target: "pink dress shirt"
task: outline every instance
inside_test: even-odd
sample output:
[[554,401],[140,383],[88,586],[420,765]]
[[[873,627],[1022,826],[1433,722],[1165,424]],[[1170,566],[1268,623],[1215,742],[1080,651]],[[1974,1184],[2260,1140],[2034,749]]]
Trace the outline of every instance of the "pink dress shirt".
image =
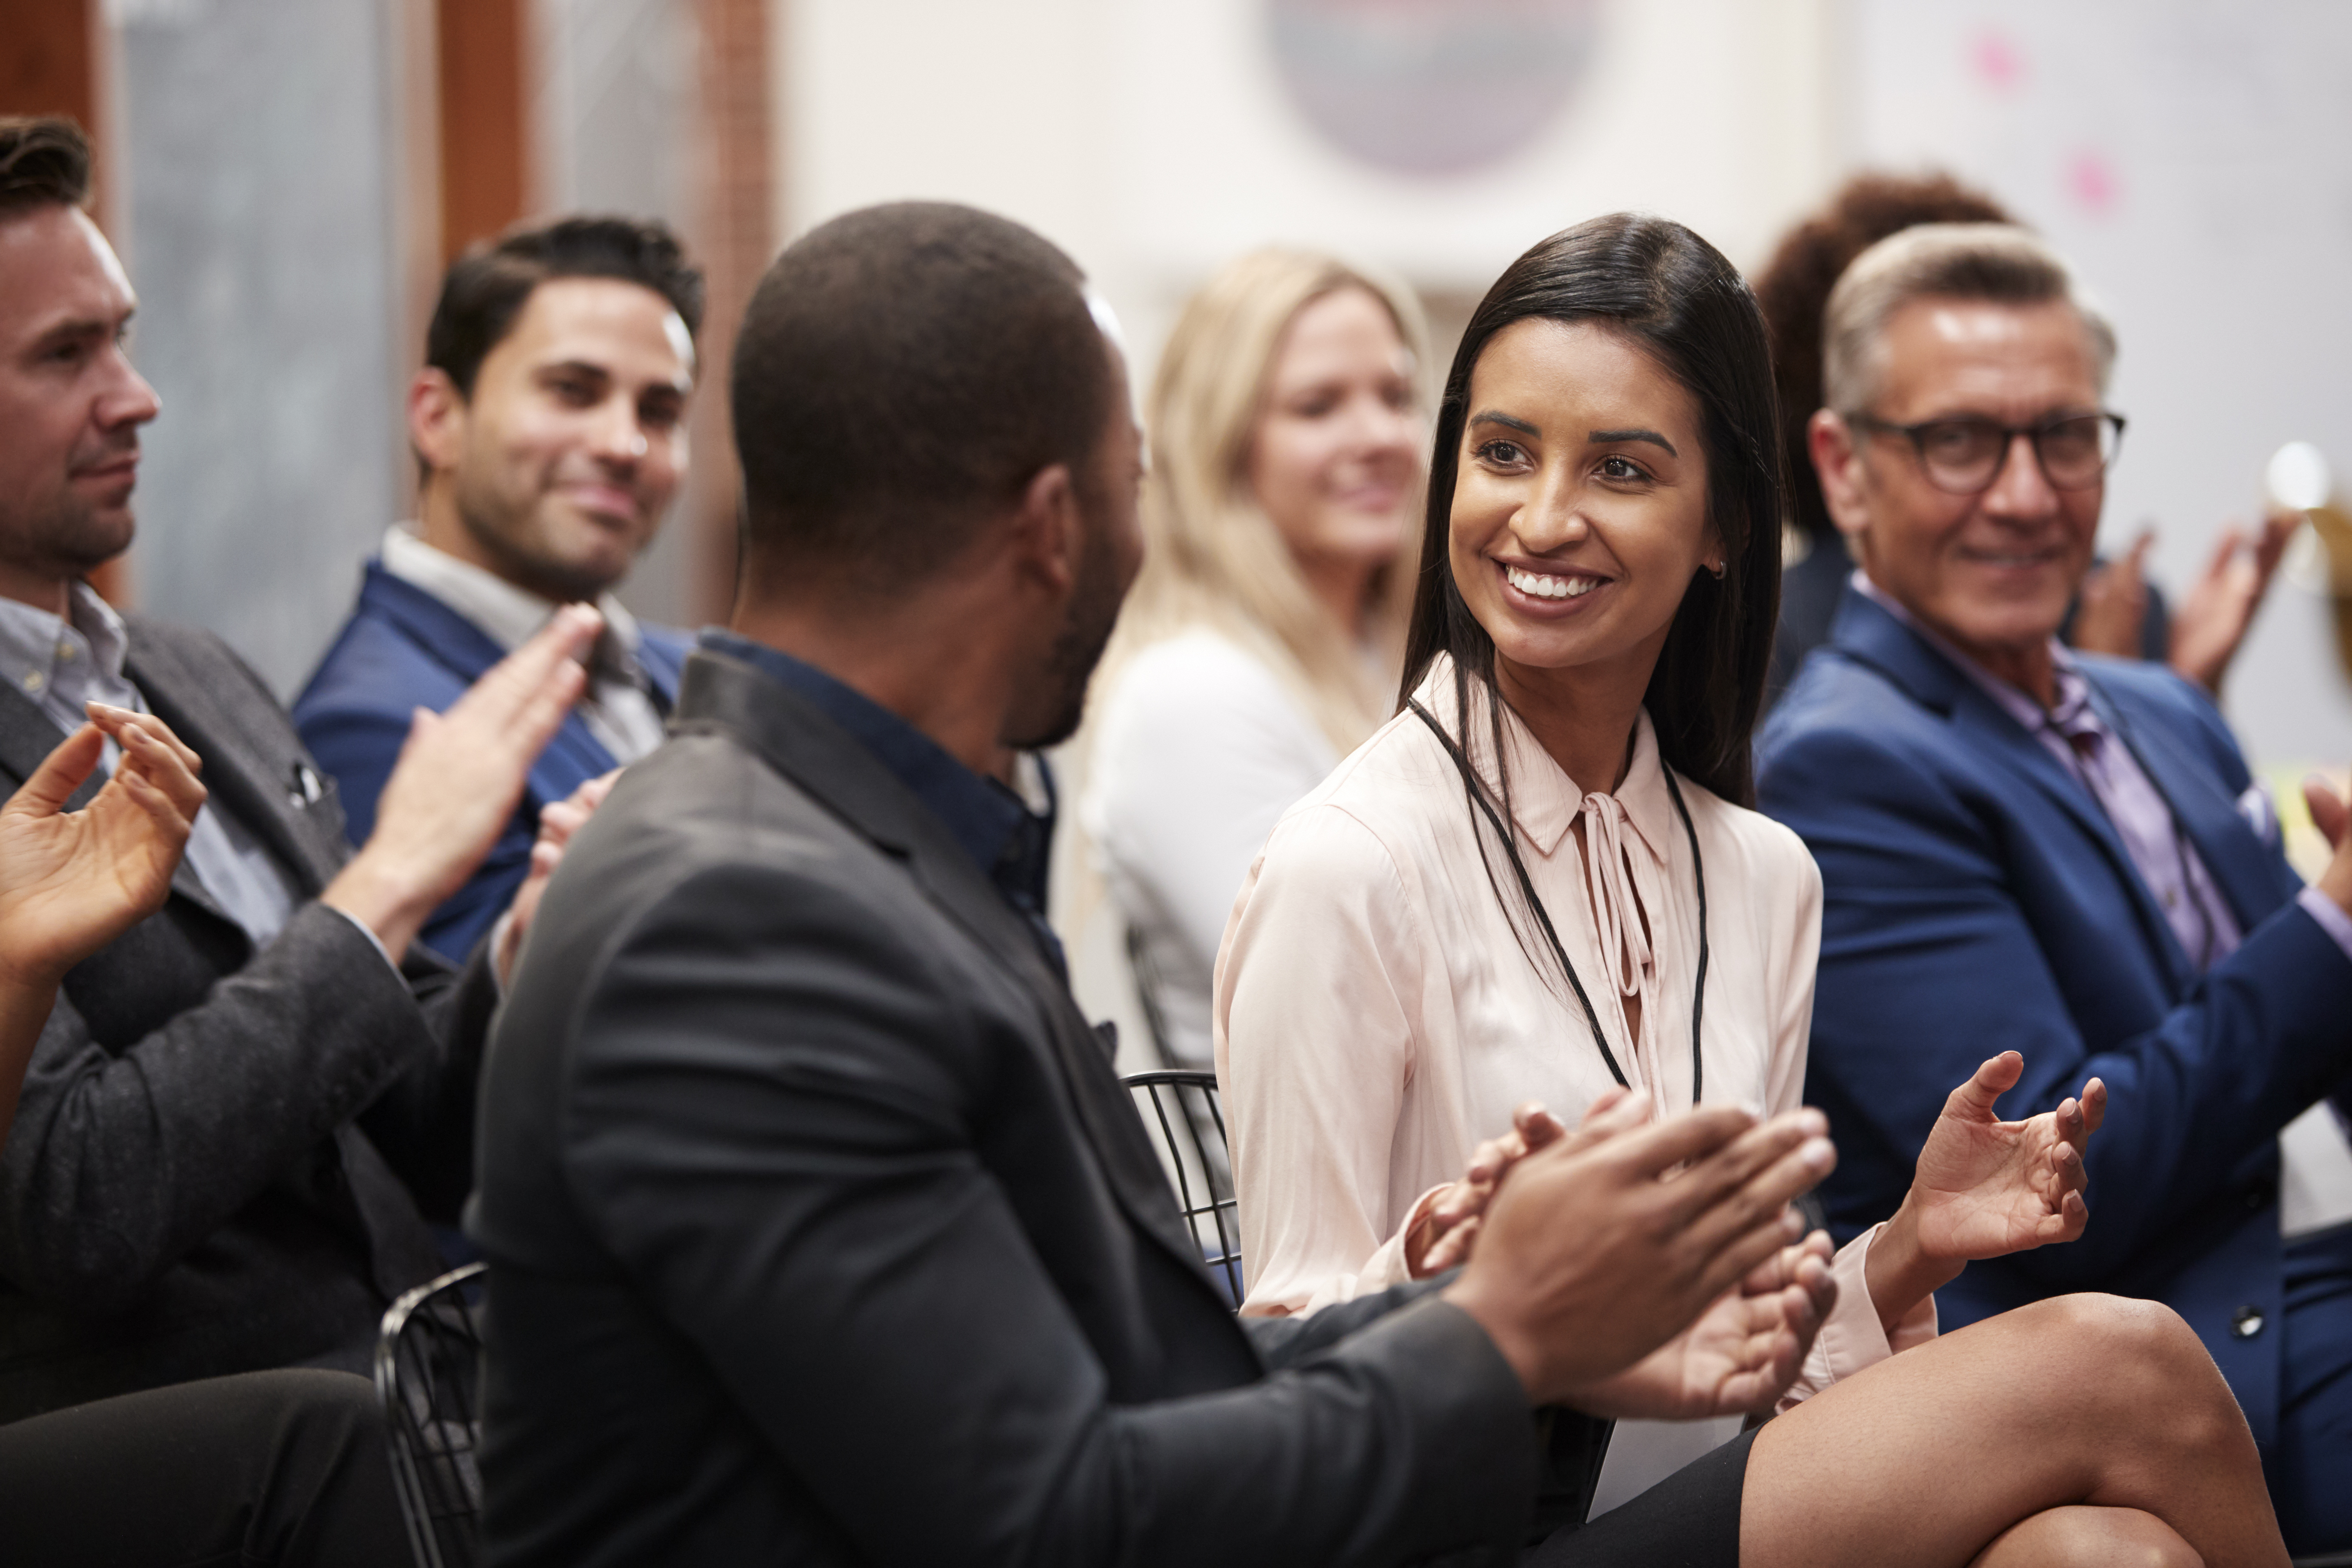
[[[1213,1038],[1239,1204],[1250,1309],[1305,1311],[1405,1280],[1402,1234],[1419,1201],[1460,1174],[1480,1140],[1507,1129],[1516,1105],[1539,1099],[1571,1125],[1612,1079],[1538,931],[1517,931],[1494,888],[1516,889],[1497,847],[1490,883],[1458,772],[1435,737],[1410,710],[1393,719],[1282,817],[1239,893],[1218,955]],[[1506,710],[1511,813],[1529,874],[1633,1085],[1671,1112],[1692,1104],[1691,1006],[1698,948],[1696,872],[1646,712],[1638,721],[1628,775],[1613,794],[1582,791]],[[1706,1100],[1770,1115],[1801,1104],[1820,928],[1821,878],[1802,843],[1787,828],[1679,780],[1706,862],[1710,955],[1701,1046]],[[1804,1367],[1792,1401],[1937,1332],[1932,1300],[1883,1332],[1862,1269],[1874,1228],[1837,1255],[1839,1301]],[[1451,665],[1441,659],[1418,697],[1457,737]],[[1482,716],[1466,749],[1491,788],[1495,771]],[[1600,868],[1591,875],[1571,828],[1580,816]],[[1628,1038],[1622,997],[1641,997],[1640,1037]]]

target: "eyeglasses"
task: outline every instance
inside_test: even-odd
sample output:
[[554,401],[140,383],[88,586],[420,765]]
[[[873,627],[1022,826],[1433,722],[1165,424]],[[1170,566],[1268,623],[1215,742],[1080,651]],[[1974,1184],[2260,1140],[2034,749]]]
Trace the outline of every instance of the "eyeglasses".
[[1983,417],[1955,417],[1900,426],[1863,413],[1843,416],[1851,426],[1906,438],[1915,450],[1925,476],[1937,489],[1955,495],[1975,495],[1992,486],[2018,437],[2028,437],[2045,479],[2056,489],[2082,489],[2096,484],[2116,455],[2126,422],[2119,414],[2105,412],[2062,416],[2023,426],[2009,426]]

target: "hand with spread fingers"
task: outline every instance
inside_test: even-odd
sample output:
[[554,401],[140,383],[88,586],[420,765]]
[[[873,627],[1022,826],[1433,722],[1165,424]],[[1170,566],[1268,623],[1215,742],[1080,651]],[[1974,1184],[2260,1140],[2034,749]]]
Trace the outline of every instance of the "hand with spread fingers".
[[1970,1080],[1953,1089],[1919,1156],[1909,1202],[1917,1207],[1920,1246],[1931,1258],[1963,1262],[2076,1239],[2087,1220],[2084,1153],[2104,1118],[2107,1094],[2101,1079],[2091,1079],[2078,1099],[2070,1098],[2053,1110],[2016,1122],[1999,1121],[1993,1109],[1999,1097],[2016,1085],[2023,1071],[2023,1058],[2006,1050],[1983,1063]]
[[2219,696],[2221,682],[2270,588],[2291,538],[2303,521],[2301,512],[2273,511],[2251,531],[2234,521],[2224,525],[2201,575],[2191,586],[2174,616],[2167,662],[2177,672]]
[[[0,810],[0,1139],[5,1139],[27,1060],[67,972],[162,906],[206,792],[197,777],[202,763],[158,718],[91,702],[89,721],[59,744]],[[121,760],[108,782],[83,808],[68,812],[65,805],[98,764],[110,737],[121,747]]]
[[2000,1121],[1994,1103],[2021,1079],[2024,1065],[2021,1054],[2006,1050],[1983,1063],[1969,1081],[1952,1090],[1918,1157],[1913,1186],[1872,1247],[1866,1270],[1874,1303],[1890,1326],[1937,1288],[1956,1277],[1967,1262],[2077,1239],[2087,1223],[2084,1153],[2105,1117],[2107,1098],[2105,1084],[2095,1077],[2055,1110],[2019,1121]]
[[[70,968],[162,906],[206,791],[196,777],[202,763],[158,718],[92,702],[90,721],[65,739],[0,810],[0,977],[27,984],[54,986]],[[114,774],[84,808],[68,812],[65,805],[98,764],[109,737],[122,749]]]
[[583,661],[603,627],[602,616],[584,604],[562,607],[538,634],[483,676],[443,714],[417,710],[408,739],[377,803],[376,826],[366,843],[321,895],[321,901],[341,909],[370,928],[396,960],[434,910],[466,883],[513,816],[532,766],[586,688]]

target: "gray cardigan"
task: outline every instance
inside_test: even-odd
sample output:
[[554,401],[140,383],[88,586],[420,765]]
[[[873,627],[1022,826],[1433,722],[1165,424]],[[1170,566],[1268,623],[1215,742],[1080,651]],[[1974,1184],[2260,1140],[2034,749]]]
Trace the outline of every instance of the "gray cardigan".
[[[0,1156],[0,1422],[142,1387],[302,1362],[362,1369],[376,1321],[391,1296],[435,1274],[439,1263],[425,1215],[452,1215],[469,1184],[474,1081],[494,987],[479,954],[463,974],[416,949],[396,974],[361,931],[340,913],[306,901],[260,952],[183,868],[165,908],[70,973],[33,1058],[12,1133]],[[287,714],[252,671],[212,635],[133,617],[127,669],[148,703],[203,759],[209,810],[228,812],[269,851],[305,900],[314,897],[349,855],[335,793],[299,787],[309,763]],[[62,737],[53,721],[14,689],[0,689],[0,788],[13,790]]]

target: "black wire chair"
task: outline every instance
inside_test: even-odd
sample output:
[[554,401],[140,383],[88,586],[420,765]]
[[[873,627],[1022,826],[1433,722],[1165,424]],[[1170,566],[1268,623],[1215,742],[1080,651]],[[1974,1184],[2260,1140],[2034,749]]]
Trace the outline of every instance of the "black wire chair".
[[480,1436],[478,1408],[482,1343],[475,1311],[483,1265],[476,1261],[402,1295],[383,1315],[374,1362],[374,1379],[387,1421],[395,1488],[418,1568],[471,1568],[476,1562],[481,1485],[476,1457]]
[[1164,1157],[1185,1221],[1213,1275],[1222,1285],[1229,1305],[1237,1310],[1243,1298],[1243,1275],[1237,1211],[1227,1157],[1226,1138],[1214,1073],[1197,1070],[1160,1070],[1130,1074],[1121,1080],[1149,1110],[1147,1128],[1156,1124]]

